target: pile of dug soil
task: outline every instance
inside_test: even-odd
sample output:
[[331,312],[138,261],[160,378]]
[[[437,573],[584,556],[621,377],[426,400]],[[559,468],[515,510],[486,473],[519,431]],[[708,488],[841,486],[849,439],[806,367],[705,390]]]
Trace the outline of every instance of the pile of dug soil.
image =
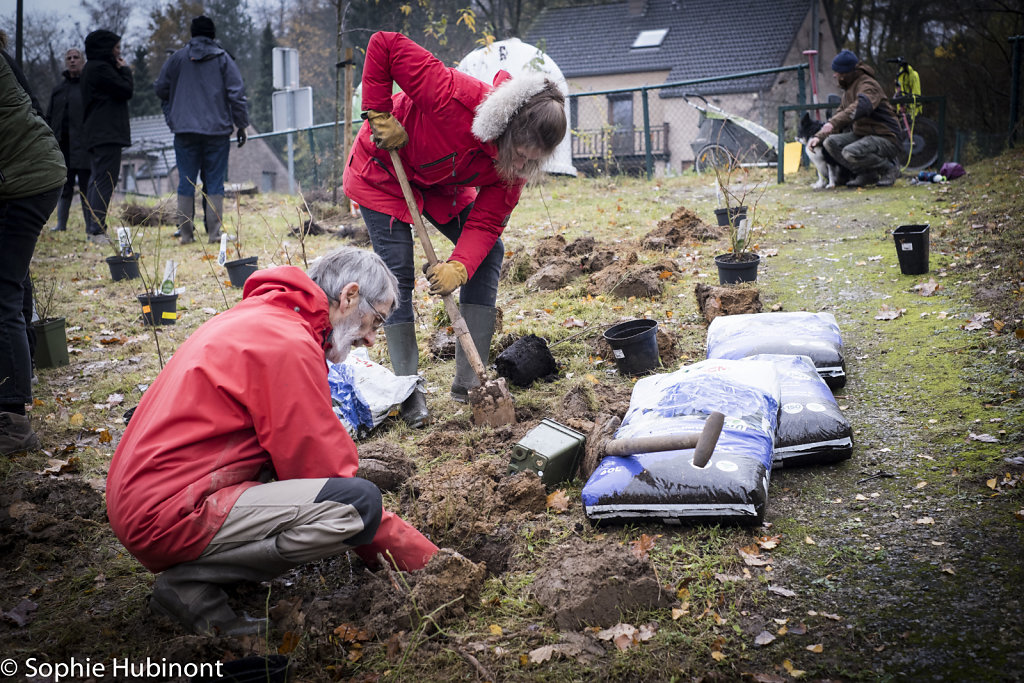
[[644,249],[656,250],[679,246],[688,242],[717,240],[723,236],[724,232],[720,227],[706,224],[692,211],[681,205],[673,212],[669,218],[660,221],[655,229],[645,235],[641,243]]
[[161,205],[154,207],[144,206],[130,202],[122,207],[122,218],[128,225],[153,227],[160,226],[176,226],[179,222],[179,215],[168,207]]

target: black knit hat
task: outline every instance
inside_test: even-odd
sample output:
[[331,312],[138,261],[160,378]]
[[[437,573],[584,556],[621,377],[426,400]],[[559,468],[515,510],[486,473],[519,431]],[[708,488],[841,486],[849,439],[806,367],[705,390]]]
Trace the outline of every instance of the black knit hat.
[[213,21],[205,15],[201,15],[194,18],[191,23],[191,33],[192,37],[203,36],[213,39],[216,37],[215,32],[215,26]]
[[119,35],[107,30],[101,29],[92,32],[85,37],[85,48],[87,59],[100,59],[111,56],[114,47],[120,42],[121,38]]
[[844,49],[835,57],[832,63],[832,70],[837,73],[849,73],[855,69],[859,61],[857,55],[850,50]]

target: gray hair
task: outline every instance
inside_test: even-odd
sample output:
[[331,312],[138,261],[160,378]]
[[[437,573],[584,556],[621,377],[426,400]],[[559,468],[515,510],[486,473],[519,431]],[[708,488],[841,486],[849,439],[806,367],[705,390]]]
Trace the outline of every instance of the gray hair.
[[337,301],[341,290],[352,281],[359,285],[362,302],[371,307],[390,301],[389,313],[395,308],[398,298],[398,282],[382,259],[371,251],[347,246],[336,249],[314,260],[308,268],[308,276],[321,287],[330,301]]

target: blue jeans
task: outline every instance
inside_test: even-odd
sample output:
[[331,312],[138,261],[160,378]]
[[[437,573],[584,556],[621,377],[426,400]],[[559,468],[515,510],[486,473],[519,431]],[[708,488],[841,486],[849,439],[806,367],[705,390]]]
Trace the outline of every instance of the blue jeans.
[[177,194],[194,197],[200,174],[202,172],[203,192],[208,196],[224,195],[224,184],[227,175],[230,146],[230,135],[208,135],[183,133],[174,135],[175,158],[178,167],[179,179]]
[[[417,270],[414,260],[414,238],[412,226],[386,214],[360,207],[375,252],[381,257],[398,280],[399,288],[398,305],[387,321],[388,325],[413,322],[412,296]],[[499,238],[470,280],[460,288],[459,303],[495,307],[498,284],[504,253],[503,243]],[[471,204],[455,219],[446,224],[439,224],[428,216],[425,217],[454,245],[458,240],[473,204]]]
[[0,404],[23,404],[31,401],[31,387],[32,361],[26,328],[31,322],[24,317],[25,284],[30,263],[39,234],[55,207],[61,192],[60,187],[38,195],[14,200],[0,200],[0,255]]

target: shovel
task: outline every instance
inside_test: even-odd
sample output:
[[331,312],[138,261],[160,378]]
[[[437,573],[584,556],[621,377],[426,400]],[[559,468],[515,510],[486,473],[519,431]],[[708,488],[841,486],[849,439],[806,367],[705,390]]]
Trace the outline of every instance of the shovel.
[[643,453],[694,448],[693,465],[699,468],[705,467],[712,456],[724,423],[724,415],[720,412],[712,412],[705,422],[703,430],[699,433],[684,433],[645,437],[638,437],[610,440],[604,446],[604,456],[622,456]]
[[[504,377],[488,381],[485,368],[466,324],[452,295],[448,294],[442,297],[450,320],[458,340],[471,366],[481,383],[469,391],[469,398],[473,413],[473,420],[476,425],[486,424],[492,426],[499,426],[516,423],[514,403]],[[396,150],[390,150],[391,159],[417,234],[425,252],[429,266],[437,265],[438,261],[422,218],[416,205],[411,188],[401,160]]]

